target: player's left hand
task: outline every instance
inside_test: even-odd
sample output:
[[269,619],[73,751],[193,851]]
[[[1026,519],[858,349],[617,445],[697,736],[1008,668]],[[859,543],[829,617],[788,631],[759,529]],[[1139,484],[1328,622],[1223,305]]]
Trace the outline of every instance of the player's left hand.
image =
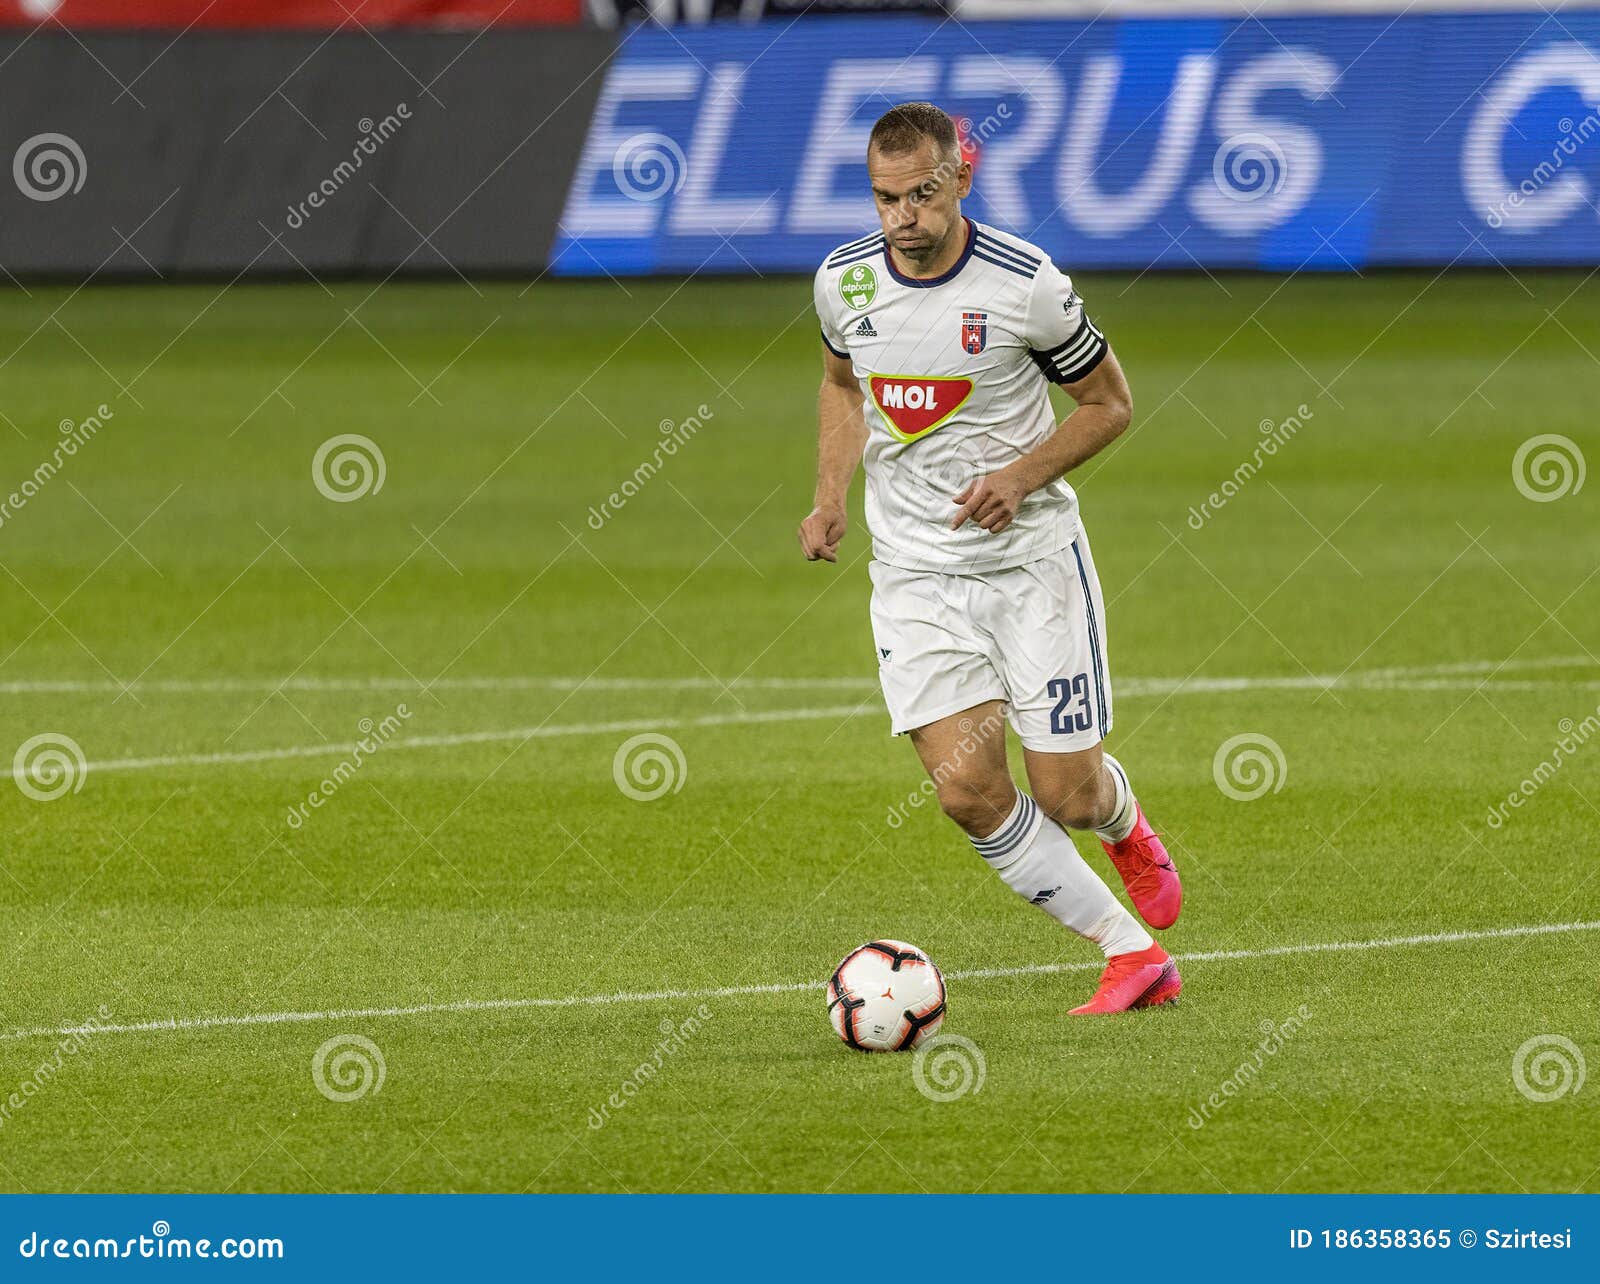
[[951,530],[959,529],[968,519],[991,533],[1001,533],[1014,519],[1029,491],[1021,482],[1003,469],[997,473],[976,479],[954,497],[953,502],[961,506],[951,524]]

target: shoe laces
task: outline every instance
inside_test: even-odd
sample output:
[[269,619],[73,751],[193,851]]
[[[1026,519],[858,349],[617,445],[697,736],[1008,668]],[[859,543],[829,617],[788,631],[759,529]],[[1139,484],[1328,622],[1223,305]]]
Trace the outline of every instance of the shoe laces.
[[1160,884],[1160,873],[1157,861],[1151,853],[1147,842],[1141,839],[1129,852],[1113,852],[1113,862],[1131,886],[1156,891]]
[[1130,973],[1145,966],[1150,960],[1142,959],[1136,952],[1117,956],[1109,960],[1099,979],[1102,987],[1114,980],[1119,980]]

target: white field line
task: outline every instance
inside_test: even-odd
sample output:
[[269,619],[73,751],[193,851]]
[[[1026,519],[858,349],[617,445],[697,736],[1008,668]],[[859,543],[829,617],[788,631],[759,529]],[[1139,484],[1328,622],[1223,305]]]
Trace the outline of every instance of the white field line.
[[[155,679],[123,683],[110,679],[32,679],[0,680],[0,694],[98,694],[103,693],[200,694],[229,693],[453,690],[474,691],[549,690],[635,691],[700,690],[874,690],[879,682],[871,675],[790,678],[640,677],[583,678],[543,675],[505,675],[501,676],[443,677],[427,683],[387,676],[293,676],[284,678],[224,676],[182,679]],[[1159,695],[1258,689],[1318,689],[1386,683],[1393,680],[1541,669],[1598,667],[1590,656],[1561,656],[1502,661],[1487,660],[1379,668],[1349,674],[1197,678],[1127,678],[1116,681],[1117,694]]]
[[[425,736],[396,737],[383,743],[383,754],[406,749],[422,749],[581,735],[678,729],[687,727],[769,723],[798,720],[849,717],[878,710],[858,704],[826,707],[745,712],[688,717],[664,717],[575,724],[560,724]],[[140,770],[174,766],[244,763],[354,753],[356,745],[327,742],[319,744],[257,750],[115,759],[87,763],[82,770],[87,773]],[[13,765],[13,780],[28,779],[28,765]]]
[[[1272,690],[1354,690],[1419,691],[1491,688],[1508,690],[1600,688],[1600,681],[1584,682],[1428,677],[1433,671],[1459,673],[1475,666],[1486,673],[1510,666],[1492,660],[1456,664],[1373,670],[1351,675],[1308,675],[1297,677],[1131,678],[1116,684],[1117,695],[1131,698]],[[560,724],[405,737],[384,742],[385,750],[444,748],[570,736],[844,718],[880,712],[877,701],[866,703],[704,715]],[[86,762],[83,772],[137,771],[170,767],[236,764],[352,754],[356,745],[331,741],[318,744],[253,750],[144,756]],[[711,689],[715,679],[669,679],[657,684],[647,679],[610,679],[611,684],[626,682],[680,689]],[[1571,667],[1594,664],[1588,657],[1556,657],[1522,662],[1522,668]],[[836,687],[857,682],[853,679],[795,679],[796,684],[818,683]],[[28,780],[29,766],[13,762],[13,781]],[[525,678],[520,681],[575,682],[582,680]],[[95,690],[118,690],[115,683],[102,683]],[[865,690],[877,689],[876,679],[865,679]],[[462,679],[473,682],[499,682],[503,679]],[[389,683],[389,690],[408,685]]]
[[[412,1005],[172,1018],[121,1024],[71,1025],[26,1028],[0,1033],[0,1042],[78,1035],[154,1033],[381,1018],[398,1018],[437,1014],[580,1007],[712,999],[811,991],[822,992],[823,979],[690,990],[623,991],[558,997],[466,1000]],[[1345,941],[1295,944],[1248,950],[1222,950],[1195,952],[1174,956],[1186,965],[1314,954],[1356,952],[1593,931],[1600,930],[1600,921],[1577,921]],[[1102,970],[1103,960],[974,969],[944,973],[950,980],[979,980]]]
[[[732,678],[724,681],[711,677],[613,678],[584,678],[541,675],[507,675],[441,678],[426,683],[402,677],[331,677],[299,676],[284,678],[221,677],[132,681],[125,688],[134,694],[159,694],[372,691],[421,692],[427,690],[492,691],[530,690],[551,691],[584,690],[607,691],[662,690],[753,690],[872,689],[879,685],[874,677]],[[108,679],[31,679],[0,682],[0,694],[93,694],[122,692],[124,684]]]

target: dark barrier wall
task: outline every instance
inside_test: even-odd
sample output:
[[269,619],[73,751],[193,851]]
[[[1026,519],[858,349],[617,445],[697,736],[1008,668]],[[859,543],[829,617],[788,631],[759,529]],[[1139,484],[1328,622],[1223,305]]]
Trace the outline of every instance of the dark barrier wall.
[[582,0],[351,0],[215,0],[0,0],[0,26],[35,28],[47,23],[70,29],[163,30],[277,28],[295,30],[379,29],[392,26],[437,26],[475,28],[493,26],[578,24],[582,19]]
[[615,36],[591,30],[531,29],[493,33],[269,34],[40,34],[0,41],[0,267],[15,277],[266,273],[531,272],[545,264]]

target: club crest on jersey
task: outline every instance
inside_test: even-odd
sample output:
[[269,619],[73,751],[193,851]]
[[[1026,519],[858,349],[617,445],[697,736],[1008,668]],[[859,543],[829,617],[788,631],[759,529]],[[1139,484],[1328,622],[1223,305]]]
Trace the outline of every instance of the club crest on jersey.
[[954,377],[871,375],[869,383],[874,402],[891,434],[904,443],[918,440],[944,424],[961,407],[971,394],[973,383],[971,379]]
[[963,311],[961,315],[961,340],[964,351],[971,355],[977,355],[985,350],[987,338],[987,313],[983,311]]

